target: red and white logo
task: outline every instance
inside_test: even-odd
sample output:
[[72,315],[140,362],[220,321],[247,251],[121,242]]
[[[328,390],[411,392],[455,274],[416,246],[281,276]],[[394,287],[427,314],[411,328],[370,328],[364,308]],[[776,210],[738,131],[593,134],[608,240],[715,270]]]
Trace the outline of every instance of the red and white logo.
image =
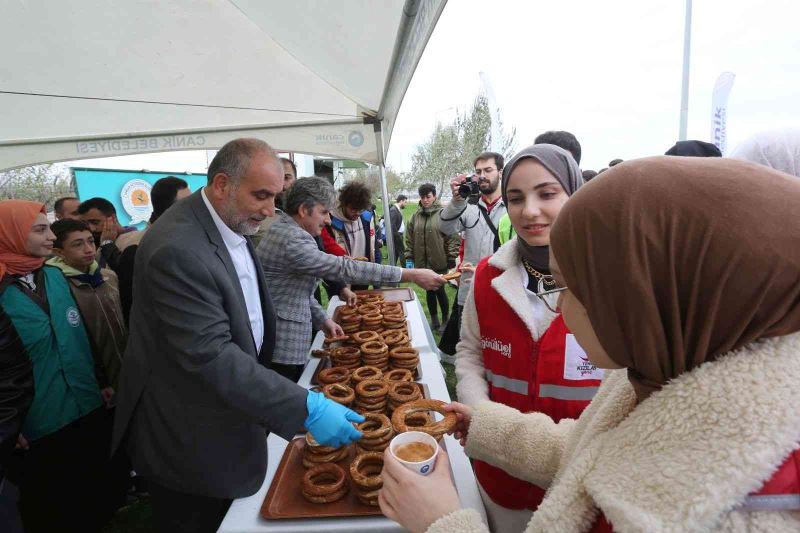
[[571,380],[595,380],[603,378],[603,370],[596,367],[588,358],[585,352],[572,334],[568,334],[565,340],[564,375],[564,379]]
[[501,355],[507,358],[511,358],[511,343],[504,343],[497,339],[493,338],[485,338],[481,337],[481,345],[483,349],[488,349],[493,350],[497,352]]

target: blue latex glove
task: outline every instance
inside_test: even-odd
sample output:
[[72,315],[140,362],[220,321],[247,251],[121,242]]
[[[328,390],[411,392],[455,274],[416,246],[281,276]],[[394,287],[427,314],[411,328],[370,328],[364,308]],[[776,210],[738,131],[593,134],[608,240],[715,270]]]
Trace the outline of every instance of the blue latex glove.
[[340,404],[326,398],[323,394],[309,391],[307,398],[307,404],[308,416],[304,425],[318,443],[325,446],[338,447],[349,444],[361,438],[362,434],[354,428],[352,422],[359,423],[365,421],[364,417]]
[[414,268],[414,262],[410,260],[406,260],[405,264],[405,268],[412,269],[410,268]]

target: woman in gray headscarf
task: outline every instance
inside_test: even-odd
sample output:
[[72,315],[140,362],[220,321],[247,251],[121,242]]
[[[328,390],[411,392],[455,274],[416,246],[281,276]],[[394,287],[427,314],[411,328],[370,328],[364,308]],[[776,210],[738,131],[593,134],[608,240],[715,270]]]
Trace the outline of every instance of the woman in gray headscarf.
[[[541,294],[556,287],[549,270],[550,228],[562,207],[573,193],[583,184],[582,173],[570,153],[554,145],[538,144],[522,150],[503,168],[502,193],[516,236],[503,245],[494,255],[481,261],[476,270],[472,291],[465,303],[460,341],[456,353],[457,390],[459,401],[474,406],[486,399],[526,412],[539,411],[557,420],[578,417],[598,387],[601,371],[586,363],[583,351],[574,343],[554,305],[554,297]],[[499,468],[476,460],[474,467],[491,526],[494,531],[521,531],[543,497],[546,488],[514,477]]]

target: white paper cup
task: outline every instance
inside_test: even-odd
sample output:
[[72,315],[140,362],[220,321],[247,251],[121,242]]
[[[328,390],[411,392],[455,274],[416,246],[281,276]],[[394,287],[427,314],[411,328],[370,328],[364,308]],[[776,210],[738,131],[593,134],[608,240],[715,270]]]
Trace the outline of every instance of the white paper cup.
[[[425,476],[429,475],[434,469],[439,450],[438,442],[433,437],[426,433],[417,431],[409,431],[395,436],[390,443],[389,449],[391,453],[403,466],[416,473]],[[398,457],[395,452],[398,447],[411,442],[421,442],[429,445],[433,447],[434,452],[432,456],[424,461],[416,462],[412,462],[406,461]]]

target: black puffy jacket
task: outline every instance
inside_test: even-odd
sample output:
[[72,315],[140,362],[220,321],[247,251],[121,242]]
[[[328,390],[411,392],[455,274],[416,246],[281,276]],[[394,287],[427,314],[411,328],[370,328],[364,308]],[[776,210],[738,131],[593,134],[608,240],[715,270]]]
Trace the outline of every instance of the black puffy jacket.
[[16,330],[7,314],[0,307],[0,480],[4,478],[5,467],[10,456],[14,450],[21,427],[34,397],[34,381],[31,361],[23,344]]

